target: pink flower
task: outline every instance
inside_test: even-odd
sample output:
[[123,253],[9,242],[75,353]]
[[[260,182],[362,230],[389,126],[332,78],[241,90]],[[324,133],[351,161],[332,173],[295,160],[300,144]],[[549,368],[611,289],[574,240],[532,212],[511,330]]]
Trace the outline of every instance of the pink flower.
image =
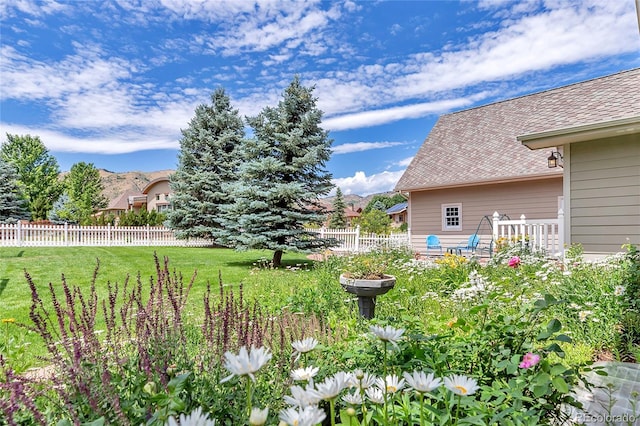
[[508,265],[509,267],[516,268],[520,265],[521,261],[519,257],[520,256],[514,256],[509,260]]
[[523,360],[522,361],[519,365],[520,368],[527,369],[532,367],[539,363],[540,359],[540,356],[536,354],[529,352],[523,356]]

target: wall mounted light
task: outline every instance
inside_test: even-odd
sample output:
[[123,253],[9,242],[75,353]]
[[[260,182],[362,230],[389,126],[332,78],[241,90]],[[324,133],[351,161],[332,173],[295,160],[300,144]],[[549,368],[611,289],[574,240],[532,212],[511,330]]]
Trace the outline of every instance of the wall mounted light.
[[548,160],[548,167],[550,168],[563,167],[562,160],[564,159],[559,151],[552,151],[550,155],[547,160]]

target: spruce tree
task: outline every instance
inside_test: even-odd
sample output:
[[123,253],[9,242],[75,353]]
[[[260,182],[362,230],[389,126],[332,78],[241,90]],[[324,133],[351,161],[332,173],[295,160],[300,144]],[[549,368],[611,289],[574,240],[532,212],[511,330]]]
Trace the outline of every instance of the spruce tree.
[[13,166],[0,158],[0,223],[14,223],[22,219],[29,219],[28,205],[18,184],[18,174]]
[[178,238],[200,237],[207,238],[217,237],[221,217],[219,206],[229,203],[229,194],[222,190],[223,183],[236,179],[237,164],[239,160],[237,150],[244,137],[244,127],[242,119],[237,110],[232,109],[229,98],[223,89],[218,89],[211,96],[211,105],[199,104],[187,129],[182,130],[182,138],[180,142],[179,164],[177,170],[169,179],[173,194],[171,198],[172,209],[168,214],[169,226],[175,230]]
[[345,211],[345,205],[342,192],[339,186],[336,191],[336,195],[332,206],[333,210],[329,224],[329,228],[336,229],[341,229],[346,228],[347,222]]
[[254,132],[254,137],[243,142],[242,162],[238,170],[239,181],[227,185],[229,193],[233,194],[233,203],[225,206],[224,243],[237,249],[264,249],[273,250],[273,264],[276,268],[280,265],[283,252],[287,250],[301,251],[327,247],[331,241],[316,238],[315,234],[305,231],[305,224],[322,222],[326,215],[326,210],[319,201],[320,197],[327,194],[332,189],[331,176],[324,168],[329,158],[331,141],[327,132],[320,127],[322,113],[316,106],[316,100],[312,95],[313,88],[303,87],[296,76],[285,91],[277,107],[265,107],[259,115],[246,119]]

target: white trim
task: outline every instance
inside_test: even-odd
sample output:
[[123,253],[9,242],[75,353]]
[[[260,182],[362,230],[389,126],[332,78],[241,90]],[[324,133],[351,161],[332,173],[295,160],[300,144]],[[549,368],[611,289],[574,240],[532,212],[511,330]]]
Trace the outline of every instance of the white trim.
[[[462,203],[449,203],[445,204],[441,204],[441,221],[442,231],[446,232],[447,231],[462,231]],[[457,208],[457,213],[458,225],[447,225],[447,208]]]
[[516,136],[517,140],[532,150],[570,144],[573,143],[618,136],[625,134],[631,134],[640,133],[640,116],[634,116],[625,118],[594,123],[527,134]]

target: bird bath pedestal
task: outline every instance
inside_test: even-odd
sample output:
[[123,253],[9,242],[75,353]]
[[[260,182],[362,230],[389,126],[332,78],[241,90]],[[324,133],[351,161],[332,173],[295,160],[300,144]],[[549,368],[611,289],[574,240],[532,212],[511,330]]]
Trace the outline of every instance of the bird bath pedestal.
[[342,274],[340,277],[340,282],[342,286],[346,291],[355,295],[358,297],[358,305],[360,315],[367,319],[372,319],[375,314],[376,297],[386,293],[394,287],[396,280],[395,276],[390,275],[386,275],[381,279],[360,279],[350,278]]

